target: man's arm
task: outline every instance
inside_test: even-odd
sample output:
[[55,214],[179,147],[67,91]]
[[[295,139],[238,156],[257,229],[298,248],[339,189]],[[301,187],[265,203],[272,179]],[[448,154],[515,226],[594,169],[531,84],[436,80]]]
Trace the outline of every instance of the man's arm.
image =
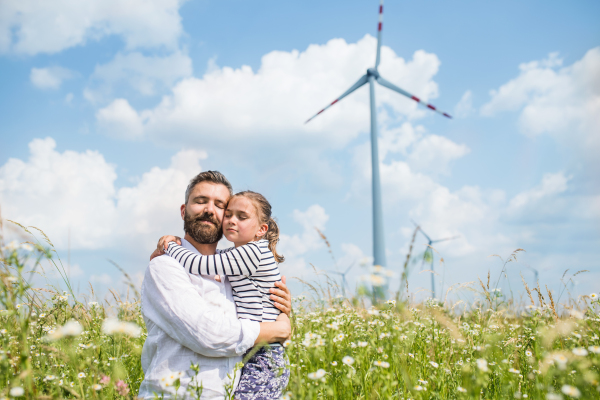
[[[151,261],[147,269],[142,286],[142,310],[145,317],[150,319],[167,334],[182,345],[197,353],[210,357],[228,357],[236,355],[241,355],[248,349],[253,346],[260,333],[261,329],[257,322],[238,319],[235,313],[227,310],[233,306],[223,296],[223,307],[216,306],[214,302],[221,301],[217,298],[208,303],[199,293],[191,282],[188,274],[183,270],[178,262],[169,257],[157,257]],[[268,331],[262,332],[267,335]]]
[[289,318],[286,314],[282,313],[277,318],[276,322],[264,322],[260,324],[260,332],[254,343],[256,344],[274,343],[278,342],[282,343],[291,336],[291,326]]

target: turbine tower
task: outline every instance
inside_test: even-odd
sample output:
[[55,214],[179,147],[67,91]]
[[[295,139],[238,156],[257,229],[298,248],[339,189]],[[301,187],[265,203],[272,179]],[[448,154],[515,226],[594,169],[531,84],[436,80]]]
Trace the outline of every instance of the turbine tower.
[[425,102],[388,81],[381,76],[378,71],[382,38],[383,0],[381,0],[379,8],[379,15],[376,58],[374,67],[367,69],[366,74],[361,77],[358,81],[339,97],[312,117],[308,119],[305,123],[307,123],[350,94],[367,83],[369,83],[371,133],[370,131],[371,145],[372,180],[373,232],[373,249],[374,265],[387,266],[384,241],[384,236],[381,191],[379,167],[378,146],[378,136],[376,115],[375,88],[375,82],[407,97],[448,118],[453,118],[446,113],[439,110],[434,106]]

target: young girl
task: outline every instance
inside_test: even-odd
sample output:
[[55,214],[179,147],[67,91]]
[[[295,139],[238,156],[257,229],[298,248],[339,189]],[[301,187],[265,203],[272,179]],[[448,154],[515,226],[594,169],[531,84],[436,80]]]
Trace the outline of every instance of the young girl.
[[[279,229],[275,221],[271,216],[271,204],[261,195],[251,191],[245,191],[236,194],[230,199],[224,215],[223,224],[224,236],[236,246],[225,250],[217,250],[217,254],[206,256],[191,252],[176,243],[174,236],[165,236],[159,241],[159,246],[168,245],[165,249],[166,253],[177,260],[190,274],[201,275],[226,275],[230,281],[238,317],[260,322],[275,321],[280,312],[274,305],[270,297],[269,289],[274,287],[274,283],[281,280],[277,263],[284,262],[284,257],[277,253],[276,244],[279,239]],[[235,393],[235,399],[279,399],[288,382],[290,373],[284,354],[284,349],[278,342],[260,349],[247,361],[242,370],[240,381]]]

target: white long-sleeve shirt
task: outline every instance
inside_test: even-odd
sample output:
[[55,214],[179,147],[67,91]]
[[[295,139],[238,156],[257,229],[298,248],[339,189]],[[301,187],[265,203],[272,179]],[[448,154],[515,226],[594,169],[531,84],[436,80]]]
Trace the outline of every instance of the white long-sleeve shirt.
[[270,289],[274,287],[275,282],[282,280],[279,269],[272,252],[268,247],[269,241],[264,239],[224,250],[218,250],[217,254],[206,256],[192,252],[174,242],[170,242],[166,253],[178,261],[189,274],[201,275],[216,274],[227,275],[233,290],[233,297],[239,318],[247,319],[259,322],[273,322],[281,312],[270,298]]
[[[140,387],[139,398],[153,398],[153,392],[161,393],[160,379],[173,372],[190,371],[190,363],[199,364],[200,372],[198,379],[204,386],[202,399],[223,399],[225,394],[224,385],[228,380],[227,375],[232,373],[236,363],[241,361],[243,354],[252,347],[260,331],[259,323],[237,318],[231,288],[226,276],[221,276],[221,282],[214,281],[214,276],[189,275],[174,258],[164,255],[152,260],[147,268],[142,286],[142,312],[147,328],[148,336],[144,345],[141,358],[145,378]],[[185,398],[185,390],[191,380],[186,374],[182,378],[178,398]],[[182,239],[183,247],[198,254],[197,250],[186,240]]]

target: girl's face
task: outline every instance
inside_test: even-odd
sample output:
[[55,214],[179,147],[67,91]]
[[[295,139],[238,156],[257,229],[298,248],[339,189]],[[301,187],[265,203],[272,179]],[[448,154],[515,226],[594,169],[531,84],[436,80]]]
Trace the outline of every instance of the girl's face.
[[229,202],[223,218],[223,229],[224,235],[229,241],[234,243],[236,247],[258,239],[264,236],[268,228],[268,224],[260,224],[258,218],[257,211],[251,200],[243,196],[239,196],[231,199]]

